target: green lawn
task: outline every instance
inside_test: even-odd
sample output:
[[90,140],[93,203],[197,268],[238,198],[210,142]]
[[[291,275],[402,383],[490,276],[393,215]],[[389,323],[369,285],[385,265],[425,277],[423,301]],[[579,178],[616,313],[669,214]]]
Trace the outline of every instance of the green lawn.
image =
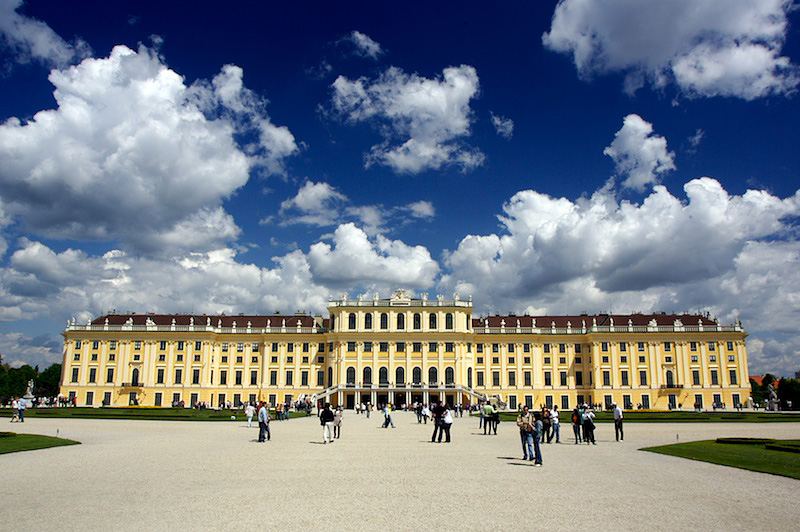
[[[725,444],[712,440],[700,441],[645,448],[641,450],[733,467],[788,477],[800,480],[800,453],[766,449],[764,444],[759,445],[747,444]],[[775,443],[797,445],[800,440],[775,440]]]
[[47,436],[28,434],[19,434],[8,432],[0,432],[0,454],[32,450],[43,449],[53,447],[79,444],[80,442],[70,440]]
[[[159,408],[143,407],[121,408],[103,408],[68,407],[64,408],[32,408],[26,409],[25,418],[83,418],[108,419],[176,420],[197,421],[233,421],[232,416],[238,421],[242,421],[247,418],[241,410],[220,410],[177,408]],[[11,409],[0,409],[0,417],[11,418]],[[305,416],[305,413],[291,412],[290,418]],[[275,419],[274,410],[270,416]]]

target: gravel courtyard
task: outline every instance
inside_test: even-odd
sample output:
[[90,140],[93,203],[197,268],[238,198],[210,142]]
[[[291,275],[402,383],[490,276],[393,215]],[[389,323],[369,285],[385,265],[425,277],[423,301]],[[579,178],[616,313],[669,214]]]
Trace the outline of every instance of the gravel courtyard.
[[383,530],[488,530],[492,529],[633,530],[754,530],[766,522],[777,530],[797,527],[800,513],[796,500],[800,481],[639,451],[639,447],[727,436],[766,436],[778,438],[800,438],[800,424],[692,424],[628,423],[625,442],[614,443],[613,424],[597,424],[598,446],[574,445],[570,425],[563,425],[561,444],[543,445],[544,468],[535,468],[523,460],[516,425],[501,424],[498,436],[484,436],[476,418],[456,418],[450,444],[430,444],[432,424],[418,425],[414,414],[395,412],[395,429],[380,429],[382,416],[373,413],[371,419],[346,412],[341,437],[335,444],[321,445],[321,429],[316,417],[271,423],[272,442],[257,444],[257,427],[238,422],[194,422],[28,419],[24,425],[6,425],[6,430],[59,436],[82,441],[82,445],[0,455],[0,486],[4,495],[0,516],[3,530],[173,530],[178,529]]

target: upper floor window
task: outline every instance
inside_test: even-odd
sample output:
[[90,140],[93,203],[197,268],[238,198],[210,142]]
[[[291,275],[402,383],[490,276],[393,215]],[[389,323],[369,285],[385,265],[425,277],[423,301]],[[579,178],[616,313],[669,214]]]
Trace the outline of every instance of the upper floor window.
[[708,347],[709,351],[715,351],[716,345],[714,342],[709,342]]
[[81,342],[80,340],[76,340],[74,344],[74,348],[76,349],[80,349],[81,347]]
[[381,313],[380,318],[380,328],[383,329],[388,329],[388,314],[385,313]]
[[643,342],[638,342],[637,347],[638,351],[640,352],[644,352],[645,350],[645,343]]
[[223,352],[228,352],[228,343],[222,343],[221,350]]
[[404,314],[398,314],[396,319],[397,325],[396,329],[405,329],[405,318]]
[[[196,340],[194,349],[199,351],[200,350],[202,349],[202,343],[201,341],[197,341]],[[256,345],[258,344],[253,344]]]
[[548,344],[544,344],[543,347],[543,352],[546,353],[550,353],[550,345]]
[[117,342],[115,341],[110,341],[109,348],[113,350],[117,348],[116,347]]
[[348,328],[352,330],[356,329],[356,316],[354,313],[350,313],[348,317]]
[[690,351],[697,351],[697,342],[690,342]]
[[436,329],[437,327],[437,318],[436,314],[431,313],[430,315],[429,313],[429,328],[432,329]]
[[733,351],[734,347],[734,343],[730,341],[728,342],[727,343],[727,350],[729,351]]
[[184,350],[184,341],[178,341],[177,344],[177,349],[180,350]]
[[449,330],[453,329],[453,316],[450,312],[445,315],[445,329]]
[[244,344],[242,343],[237,343],[237,352],[243,352],[244,350]]
[[418,312],[413,315],[413,329],[417,330],[422,328],[421,327],[421,316]]
[[96,340],[92,342],[92,349],[96,350],[99,349],[99,341]]
[[664,342],[664,350],[668,352],[671,351],[671,343],[669,342]]
[[373,317],[371,313],[367,313],[365,316],[365,324],[364,322],[365,329],[372,329],[373,325]]
[[134,349],[137,350],[141,349],[141,341],[137,340],[134,343]]
[[619,348],[621,352],[626,352],[627,348],[627,344],[623,342],[619,344]]
[[606,352],[608,351],[608,342],[601,342],[601,351]]

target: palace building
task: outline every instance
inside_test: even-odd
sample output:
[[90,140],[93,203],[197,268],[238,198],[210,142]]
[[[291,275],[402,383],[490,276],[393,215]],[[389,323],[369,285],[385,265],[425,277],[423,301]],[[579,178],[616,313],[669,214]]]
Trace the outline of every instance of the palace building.
[[306,315],[203,315],[109,314],[84,325],[69,323],[64,333],[61,393],[86,406],[169,406],[183,402],[187,407],[202,402],[212,405],[262,400],[274,403],[302,399],[323,400],[350,408],[357,402],[405,404],[442,399],[451,404],[493,400],[514,409],[523,404],[535,407],[554,404],[565,410],[583,402],[608,406],[614,401],[626,409],[660,409],[723,406],[730,408],[746,401],[750,394],[744,331],[739,324],[721,325],[705,316],[659,314],[544,316],[497,316],[474,318],[472,299],[414,299],[400,289],[388,299],[342,299],[329,302],[328,318]]

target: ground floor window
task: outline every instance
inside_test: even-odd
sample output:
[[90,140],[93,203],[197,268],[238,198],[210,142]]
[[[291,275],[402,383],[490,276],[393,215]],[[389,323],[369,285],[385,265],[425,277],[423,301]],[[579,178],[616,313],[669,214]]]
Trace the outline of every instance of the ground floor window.
[[700,409],[704,408],[703,407],[703,398],[702,394],[695,394],[695,408]]
[[645,394],[644,393],[641,397],[641,404],[643,409],[648,409],[650,408],[650,404],[649,395]]
[[578,406],[583,405],[585,402],[585,398],[583,394],[578,394],[577,397],[577,402]]
[[549,395],[545,396],[545,405],[548,409],[552,409],[553,401],[553,397],[552,395]]
[[529,395],[526,395],[524,399],[525,401],[525,407],[526,405],[529,409],[532,408],[533,408],[533,396]]
[[270,394],[268,399],[269,403],[270,406],[273,407],[275,406],[277,401],[276,394]]
[[[668,397],[668,405],[670,410],[674,409],[677,407],[677,403],[676,396],[675,394],[669,394]],[[670,373],[669,371],[668,374]]]
[[734,408],[738,408],[740,405],[740,395],[738,394],[732,394],[732,400]]
[[623,408],[627,410],[631,410],[633,407],[631,399],[631,396],[628,394],[624,394],[623,397]]
[[222,393],[218,394],[218,404],[221,405],[219,406],[224,408],[226,399],[226,394]]
[[106,392],[104,393],[103,404],[105,406],[107,406],[111,404],[111,392]]
[[611,408],[611,405],[613,401],[611,395],[604,395],[604,408],[607,410]]
[[509,397],[509,408],[513,410],[517,410],[517,397],[514,395],[510,396]]
[[239,408],[241,405],[241,394],[237,394],[234,394],[234,406],[235,408]]
[[198,394],[196,393],[192,393],[190,397],[190,400],[191,404],[193,407],[197,405],[198,401]]
[[723,404],[722,405],[721,394],[713,394],[714,407],[718,408],[722,408]]
[[160,392],[156,392],[154,396],[154,406],[158,407],[162,406],[162,393]]
[[561,410],[568,410],[569,408],[569,396],[565,395],[562,395],[561,398],[561,407],[560,405]]
[[89,391],[91,392],[86,392],[86,404],[87,406],[91,406],[93,402],[93,392]]
[[180,393],[173,393],[173,397],[172,400],[173,406],[177,406],[180,402],[181,401],[181,397]]

